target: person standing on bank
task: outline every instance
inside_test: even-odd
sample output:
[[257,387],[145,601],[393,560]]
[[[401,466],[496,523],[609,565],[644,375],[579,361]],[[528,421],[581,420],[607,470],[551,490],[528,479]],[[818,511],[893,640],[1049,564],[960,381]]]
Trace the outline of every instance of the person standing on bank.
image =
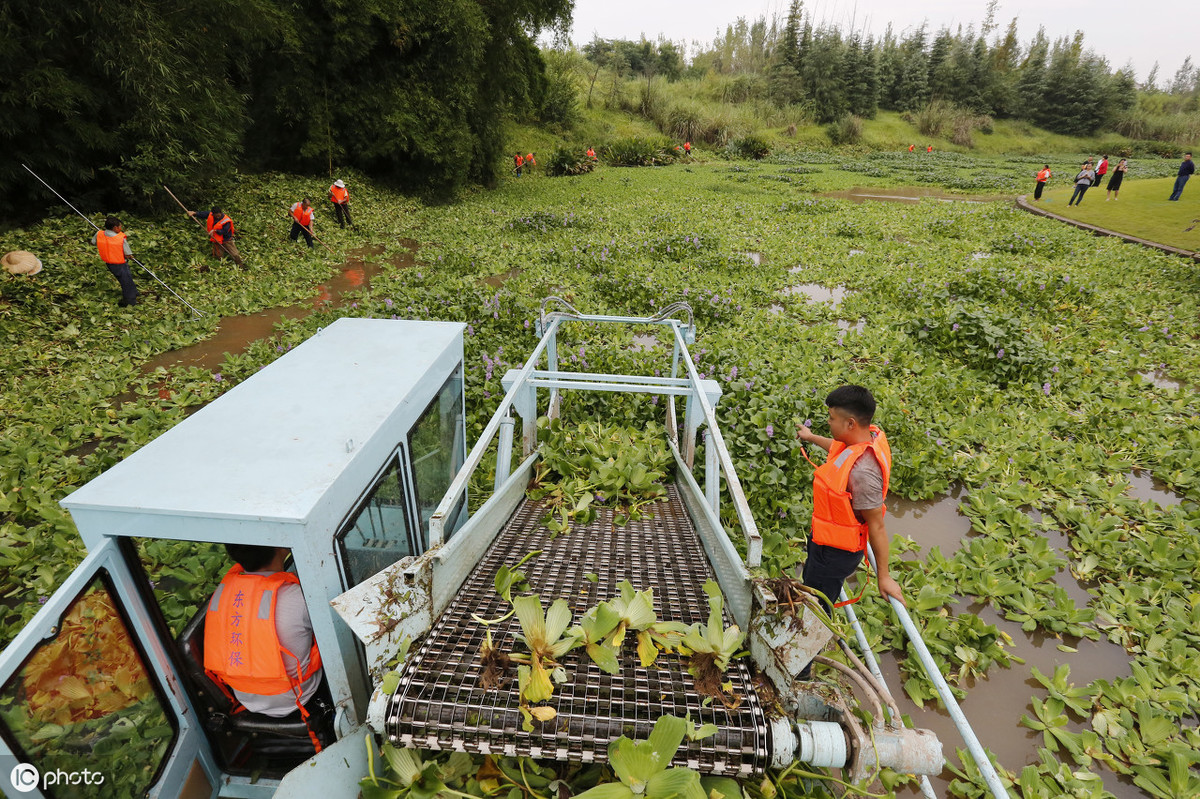
[[802,442],[815,444],[829,453],[826,462],[816,468],[813,481],[813,508],[812,525],[802,577],[804,584],[823,593],[830,603],[837,602],[844,582],[857,568],[869,542],[876,558],[877,580],[881,594],[904,602],[901,588],[889,573],[889,539],[884,520],[886,498],[892,462],[890,449],[885,433],[872,422],[877,405],[870,391],[859,385],[842,385],[827,396],[828,422],[832,438],[816,435],[808,427],[798,426],[797,436]]
[[1068,206],[1074,205],[1078,206],[1081,202],[1086,191],[1093,183],[1097,181],[1095,173],[1090,162],[1084,164],[1075,178],[1075,189],[1068,203]]
[[1127,159],[1122,158],[1114,169],[1110,176],[1106,189],[1107,193],[1106,198],[1106,202],[1110,199],[1117,200],[1120,188],[1124,175],[1127,170]]
[[1040,201],[1046,184],[1050,178],[1052,174],[1049,164],[1045,164],[1042,170],[1037,173],[1036,180],[1036,184],[1034,196],[1034,201]]
[[296,241],[302,233],[309,249],[313,249],[313,231],[312,227],[313,217],[313,210],[308,199],[304,198],[301,202],[294,203],[290,210],[293,221],[289,236],[290,240]]
[[1195,165],[1192,159],[1192,152],[1186,152],[1179,168],[1173,190],[1171,195],[1168,201],[1179,201],[1183,188],[1190,177],[1195,171]]
[[335,219],[343,230],[348,223],[353,229],[354,225],[351,219],[348,201],[348,193],[344,181],[338,179],[329,187],[329,194],[330,200],[334,207]]
[[132,277],[128,262],[133,256],[120,220],[112,215],[106,218],[104,230],[96,232],[93,240],[97,247],[99,255],[120,285],[123,298],[117,303],[121,307],[135,306],[137,301],[138,291]]

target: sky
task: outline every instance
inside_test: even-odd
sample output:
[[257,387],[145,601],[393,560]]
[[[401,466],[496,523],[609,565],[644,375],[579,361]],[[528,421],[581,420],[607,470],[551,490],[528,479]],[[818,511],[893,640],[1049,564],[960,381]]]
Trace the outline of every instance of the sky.
[[[995,19],[1001,33],[1015,16],[1019,39],[1025,47],[1043,25],[1051,41],[1083,29],[1085,45],[1106,58],[1114,69],[1132,62],[1139,81],[1144,81],[1156,61],[1160,63],[1158,82],[1169,81],[1188,55],[1193,55],[1193,63],[1200,62],[1200,3],[1192,0],[1001,0]],[[643,34],[652,41],[662,34],[671,41],[709,43],[740,15],[752,20],[779,14],[781,25],[789,5],[788,0],[675,0],[576,0],[571,39],[580,46],[594,37],[638,40]],[[927,21],[930,31],[974,24],[977,30],[986,13],[987,1],[928,0],[906,3],[889,0],[805,0],[804,9],[815,19],[834,23],[846,31],[853,27],[879,36],[890,22],[898,33]]]

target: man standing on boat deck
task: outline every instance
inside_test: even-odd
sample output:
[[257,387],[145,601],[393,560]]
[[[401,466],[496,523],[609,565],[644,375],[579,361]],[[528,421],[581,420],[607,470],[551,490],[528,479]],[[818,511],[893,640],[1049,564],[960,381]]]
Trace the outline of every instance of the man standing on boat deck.
[[876,558],[878,585],[881,594],[904,602],[900,587],[889,574],[889,539],[884,520],[886,498],[892,461],[886,434],[872,423],[877,404],[868,389],[855,385],[843,385],[829,394],[826,400],[831,438],[821,437],[802,425],[796,435],[802,442],[815,444],[830,453],[827,459],[814,473],[812,526],[802,578],[805,585],[820,591],[832,602],[836,602],[844,582],[858,567],[869,541]]

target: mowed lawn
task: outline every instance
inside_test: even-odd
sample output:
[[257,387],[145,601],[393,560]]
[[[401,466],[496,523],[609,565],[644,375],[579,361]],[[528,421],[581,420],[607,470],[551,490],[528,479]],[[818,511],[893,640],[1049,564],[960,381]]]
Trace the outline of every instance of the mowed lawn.
[[[1107,176],[1101,185],[1089,189],[1080,205],[1067,207],[1073,188],[1064,181],[1054,179],[1048,186],[1039,205],[1056,214],[1153,241],[1194,251],[1200,250],[1200,179],[1194,177],[1184,189],[1180,202],[1168,202],[1175,178],[1137,180],[1126,178],[1116,200],[1106,201]],[[1032,205],[1032,190],[1027,197]]]

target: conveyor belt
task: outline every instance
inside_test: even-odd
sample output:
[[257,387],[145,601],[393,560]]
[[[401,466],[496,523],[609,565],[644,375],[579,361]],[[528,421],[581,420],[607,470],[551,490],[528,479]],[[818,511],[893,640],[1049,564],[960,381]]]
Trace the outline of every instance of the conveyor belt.
[[[690,623],[707,621],[708,605],[702,586],[713,574],[699,539],[673,484],[667,501],[647,507],[644,519],[615,528],[611,509],[603,508],[595,522],[553,539],[539,521],[546,513],[540,503],[523,500],[460,592],[404,666],[399,687],[388,706],[386,728],[392,741],[404,746],[589,762],[606,760],[608,743],[623,734],[640,740],[648,736],[657,717],[668,714],[717,725],[720,733],[682,748],[675,763],[711,773],[740,776],[763,772],[768,760],[768,726],[752,686],[748,657],[734,662],[727,675],[743,703],[733,711],[714,700],[706,706],[678,654],[662,654],[651,668],[641,668],[636,655],[636,636],[628,635],[620,658],[621,672],[606,675],[578,648],[562,658],[568,677],[548,703],[557,709],[557,719],[544,723],[535,721],[533,733],[523,732],[514,667],[509,685],[486,691],[480,686],[480,648],[486,629],[471,619],[471,613],[490,619],[504,614],[510,607],[494,590],[493,579],[501,564],[513,566],[530,551],[544,551],[521,567],[545,606],[561,596],[570,602],[576,623],[591,606],[620,594],[616,584],[627,578],[638,591],[653,587],[658,618]],[[502,651],[512,651],[520,627],[515,617],[493,627],[493,641]],[[600,577],[594,584],[584,576],[588,571]]]

